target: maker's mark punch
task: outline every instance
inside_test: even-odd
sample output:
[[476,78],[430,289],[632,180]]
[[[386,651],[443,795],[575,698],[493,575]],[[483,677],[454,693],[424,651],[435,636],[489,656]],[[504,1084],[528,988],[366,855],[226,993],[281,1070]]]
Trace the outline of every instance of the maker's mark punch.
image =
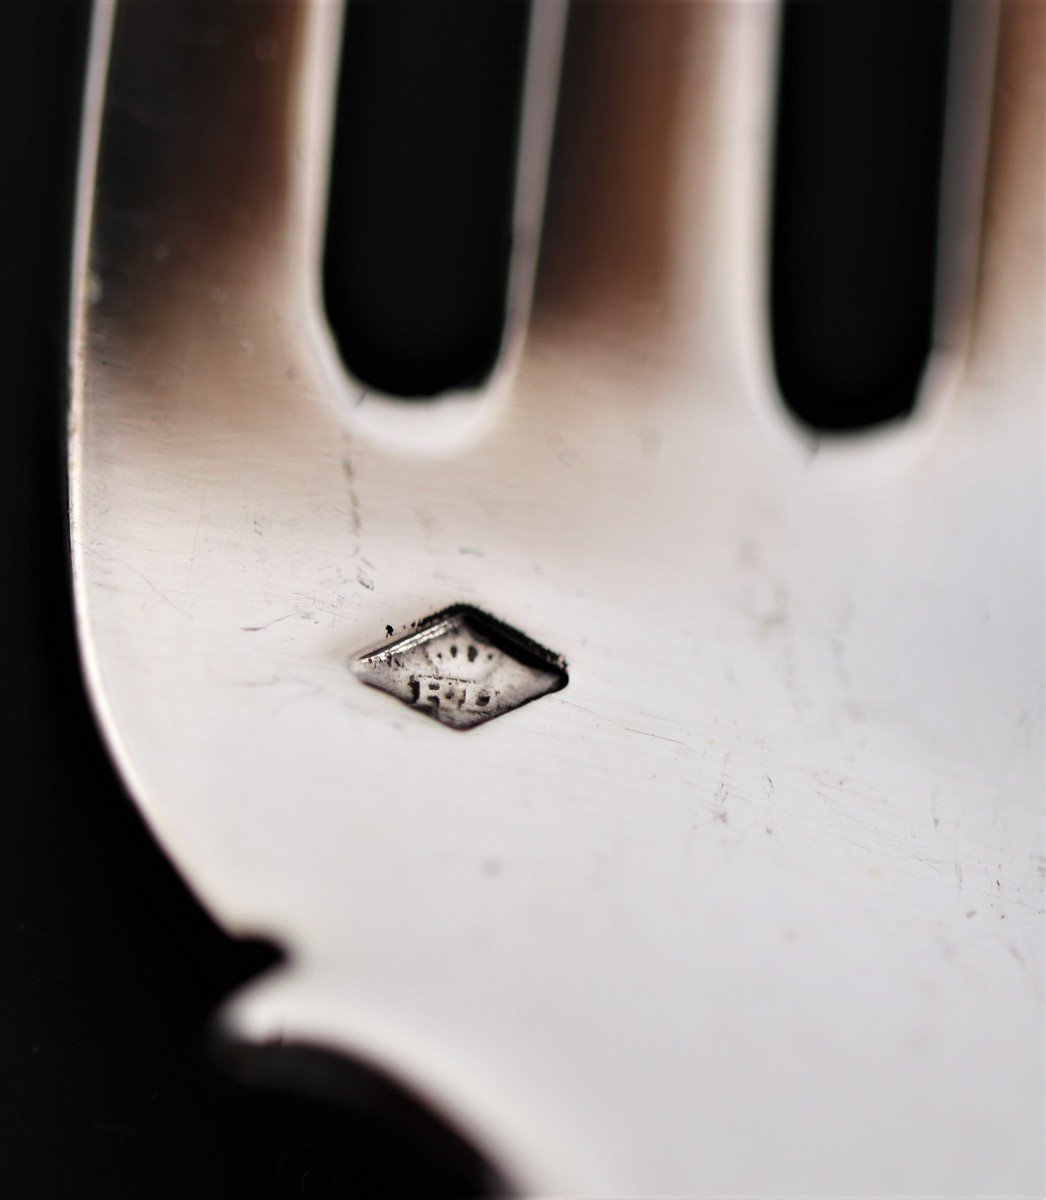
[[358,678],[455,729],[468,729],[499,716],[567,685],[567,669],[559,657],[541,647],[517,630],[470,606],[462,605],[442,611],[418,623],[410,633],[356,659],[351,666]]

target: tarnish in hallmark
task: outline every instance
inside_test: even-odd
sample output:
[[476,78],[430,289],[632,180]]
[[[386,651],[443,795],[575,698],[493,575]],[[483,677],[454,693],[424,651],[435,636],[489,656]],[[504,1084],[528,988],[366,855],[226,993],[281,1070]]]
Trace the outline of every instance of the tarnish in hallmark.
[[566,686],[569,678],[563,661],[515,629],[468,605],[457,605],[418,622],[409,634],[357,658],[352,665],[353,672],[365,683],[386,692],[452,728],[467,730]]

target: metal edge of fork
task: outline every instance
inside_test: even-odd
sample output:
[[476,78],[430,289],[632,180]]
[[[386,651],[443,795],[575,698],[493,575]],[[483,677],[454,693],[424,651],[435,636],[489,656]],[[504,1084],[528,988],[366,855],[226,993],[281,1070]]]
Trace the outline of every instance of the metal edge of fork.
[[[95,0],[90,25],[75,191],[75,216],[69,287],[68,411],[66,420],[69,536],[74,626],[87,699],[96,727],[138,814],[195,899],[230,937],[275,937],[285,957],[282,963],[230,993],[212,1016],[209,1036],[217,1061],[235,1079],[339,1102],[355,1090],[354,1071],[370,1072],[443,1127],[452,1139],[463,1136],[476,1151],[495,1194],[526,1194],[534,1163],[502,1153],[496,1162],[489,1157],[494,1148],[446,1096],[429,1094],[385,1055],[330,1039],[254,1037],[254,996],[260,990],[264,1000],[302,982],[294,972],[294,947],[252,922],[243,925],[214,894],[202,890],[185,830],[174,831],[162,807],[149,802],[150,790],[111,704],[96,642],[91,634],[85,549],[80,408],[86,396],[87,315],[100,285],[90,266],[97,207],[97,181],[116,19],[124,0]],[[305,170],[304,249],[299,258],[308,341],[332,394],[340,398],[346,423],[388,451],[441,452],[479,435],[488,426],[510,390],[523,348],[536,268],[568,0],[533,0],[529,34],[506,329],[494,380],[477,394],[448,395],[424,412],[397,399],[367,392],[373,406],[363,414],[324,317],[320,271],[326,203],[326,172]],[[331,139],[331,104],[345,0],[320,5],[313,0],[307,5],[305,57],[324,68],[305,80],[295,106],[301,136],[315,145]],[[339,1059],[329,1083],[317,1090],[303,1080],[315,1074],[315,1054]],[[302,1053],[307,1069],[302,1079],[295,1062]],[[305,165],[315,169],[318,156],[311,154]]]

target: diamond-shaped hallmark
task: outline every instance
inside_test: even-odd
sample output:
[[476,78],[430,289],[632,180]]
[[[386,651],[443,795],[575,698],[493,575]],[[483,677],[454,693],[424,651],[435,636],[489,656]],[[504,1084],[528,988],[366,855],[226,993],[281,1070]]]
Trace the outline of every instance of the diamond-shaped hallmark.
[[364,682],[395,697],[452,728],[467,730],[566,686],[569,678],[563,661],[515,629],[468,605],[457,605],[422,620],[407,635],[360,656],[352,663],[353,672]]

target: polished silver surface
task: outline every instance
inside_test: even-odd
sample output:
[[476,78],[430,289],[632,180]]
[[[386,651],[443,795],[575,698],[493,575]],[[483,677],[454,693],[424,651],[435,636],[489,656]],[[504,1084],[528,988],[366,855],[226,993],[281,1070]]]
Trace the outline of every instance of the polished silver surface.
[[[775,391],[765,348],[765,228],[775,10],[767,4],[579,4],[571,35],[533,314],[516,360],[492,393],[431,410],[361,393],[341,372],[320,309],[318,275],[339,10],[334,4],[167,3],[99,8],[86,119],[71,364],[70,465],[74,573],[82,655],[101,727],[137,805],[190,885],[227,931],[276,938],[288,959],[229,1000],[222,1026],[243,1043],[300,1040],[359,1057],[422,1095],[528,1194],[585,1196],[1025,1194],[1041,1190],[1043,1102],[1043,150],[1041,5],[1005,4],[972,333],[945,329],[914,420],[871,435],[811,441],[796,431]],[[449,605],[475,605],[566,657],[571,684],[464,737],[352,678],[349,657]],[[537,110],[550,117],[555,80],[546,75]]]

